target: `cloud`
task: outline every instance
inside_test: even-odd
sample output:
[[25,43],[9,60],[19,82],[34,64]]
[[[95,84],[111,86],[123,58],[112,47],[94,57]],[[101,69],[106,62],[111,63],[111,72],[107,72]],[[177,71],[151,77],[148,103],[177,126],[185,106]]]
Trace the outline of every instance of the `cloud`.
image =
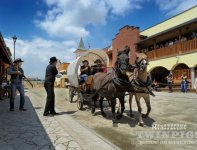
[[74,38],[85,37],[91,34],[89,32],[87,29],[88,24],[89,25],[96,26],[101,25],[105,25],[106,23],[107,17],[110,15],[116,15],[118,16],[123,15],[128,12],[134,9],[139,9],[140,5],[139,4],[143,1],[141,0],[121,0],[121,2],[118,0],[74,0],[76,1],[70,0],[45,0],[46,3],[49,8],[46,15],[45,15],[43,20],[36,20],[35,22],[38,27],[44,30],[51,36],[60,37],[65,39]]
[[197,5],[197,1],[195,0],[186,0],[188,1],[182,0],[155,0],[155,3],[159,6],[160,10],[161,10],[165,12],[167,16],[172,16],[182,12],[196,5]]
[[[46,40],[41,38],[36,38],[30,41],[19,39],[17,40],[16,45],[16,58],[22,58],[25,62],[23,66],[24,69],[27,76],[37,76],[43,78],[45,73],[45,69],[49,61],[49,57],[55,56],[62,62],[69,62],[75,59],[75,54],[74,56],[73,52],[76,48],[77,44],[75,41],[67,41],[59,42],[50,40]],[[5,38],[6,45],[11,49],[12,55],[13,53],[13,42],[11,39]]]

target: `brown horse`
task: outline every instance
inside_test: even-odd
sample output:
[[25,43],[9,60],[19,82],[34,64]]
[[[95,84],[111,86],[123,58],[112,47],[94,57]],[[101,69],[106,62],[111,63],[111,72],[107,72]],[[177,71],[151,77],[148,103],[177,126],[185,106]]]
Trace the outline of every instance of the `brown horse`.
[[[126,73],[130,67],[129,62],[129,54],[130,48],[128,47],[127,46],[125,50],[118,53],[117,60],[111,73],[98,73],[94,75],[93,80],[93,90],[95,95],[93,99],[94,105],[93,103],[92,113],[96,112],[95,111],[95,104],[98,97],[100,97],[100,104],[101,112],[104,117],[106,116],[105,112],[103,110],[103,100],[104,98],[108,99],[111,103],[111,109],[113,116],[113,123],[116,123],[117,120],[115,119],[119,119],[121,118],[125,108],[124,103],[124,99],[126,90],[130,85],[129,79]],[[117,116],[115,116],[115,112],[116,98],[119,98],[119,100],[121,104],[121,113],[117,114]]]
[[[150,95],[148,95],[153,93],[149,90],[151,83],[152,85],[151,79],[148,72],[147,73],[147,68],[148,62],[147,57],[145,54],[141,53],[136,53],[137,58],[136,61],[137,68],[134,69],[134,73],[132,77],[133,82],[134,82],[136,92],[137,91],[143,91],[141,92],[143,93],[131,93],[129,95],[129,100],[130,112],[130,116],[133,116],[132,111],[132,99],[134,95],[135,97],[138,109],[139,117],[138,119],[139,123],[137,123],[141,126],[145,125],[144,124],[142,117],[144,118],[148,117],[149,114],[151,110],[150,99]],[[142,97],[145,101],[147,107],[147,111],[146,114],[142,114],[142,110],[140,102],[140,100]],[[145,93],[144,94],[143,92],[147,92]]]

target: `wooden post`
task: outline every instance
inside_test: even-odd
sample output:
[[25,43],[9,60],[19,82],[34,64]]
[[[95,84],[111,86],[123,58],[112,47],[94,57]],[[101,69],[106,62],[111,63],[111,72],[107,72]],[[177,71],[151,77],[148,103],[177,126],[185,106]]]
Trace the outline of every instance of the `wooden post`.
[[179,40],[178,49],[178,53],[181,54],[182,52],[182,46],[181,42],[182,34],[181,29],[178,30],[179,32],[178,31],[179,35]]
[[153,39],[153,47],[154,59],[156,58],[156,39]]
[[179,28],[178,32],[179,36],[179,42],[181,42],[181,30]]

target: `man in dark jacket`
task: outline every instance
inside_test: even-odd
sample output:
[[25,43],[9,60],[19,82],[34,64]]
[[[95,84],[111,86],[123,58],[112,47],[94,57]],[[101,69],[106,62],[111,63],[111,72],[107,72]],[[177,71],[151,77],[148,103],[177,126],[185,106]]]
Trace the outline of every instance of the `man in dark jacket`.
[[24,108],[25,98],[24,92],[24,88],[22,84],[22,80],[24,76],[24,72],[22,68],[21,67],[23,61],[19,58],[14,61],[14,65],[9,68],[8,71],[8,72],[11,76],[11,89],[10,106],[10,111],[14,111],[14,101],[16,94],[16,88],[19,91],[20,95],[20,103],[19,110],[24,111],[28,110]]
[[47,116],[57,115],[59,113],[56,113],[54,106],[55,108],[55,98],[54,87],[55,77],[58,73],[58,71],[56,67],[57,61],[58,61],[56,57],[51,57],[50,60],[49,64],[46,69],[45,80],[44,86],[47,93],[47,99],[45,107],[44,114],[42,115]]

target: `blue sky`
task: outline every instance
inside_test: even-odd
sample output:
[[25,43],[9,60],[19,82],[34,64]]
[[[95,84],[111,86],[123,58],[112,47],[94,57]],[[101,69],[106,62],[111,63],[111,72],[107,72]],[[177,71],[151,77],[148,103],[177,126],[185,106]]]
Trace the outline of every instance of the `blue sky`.
[[11,37],[15,34],[18,38],[16,45],[16,57],[20,57],[26,61],[23,66],[27,76],[39,77],[43,78],[44,76],[45,68],[48,63],[50,57],[55,56],[59,58],[63,62],[71,62],[75,57],[72,52],[77,48],[80,37],[83,37],[85,46],[88,47],[89,42],[92,48],[103,48],[111,44],[111,41],[120,28],[127,24],[140,27],[141,30],[153,25],[194,6],[197,4],[197,0],[74,0],[5,0],[0,0],[0,31],[4,37],[7,45],[13,52],[13,43]]

